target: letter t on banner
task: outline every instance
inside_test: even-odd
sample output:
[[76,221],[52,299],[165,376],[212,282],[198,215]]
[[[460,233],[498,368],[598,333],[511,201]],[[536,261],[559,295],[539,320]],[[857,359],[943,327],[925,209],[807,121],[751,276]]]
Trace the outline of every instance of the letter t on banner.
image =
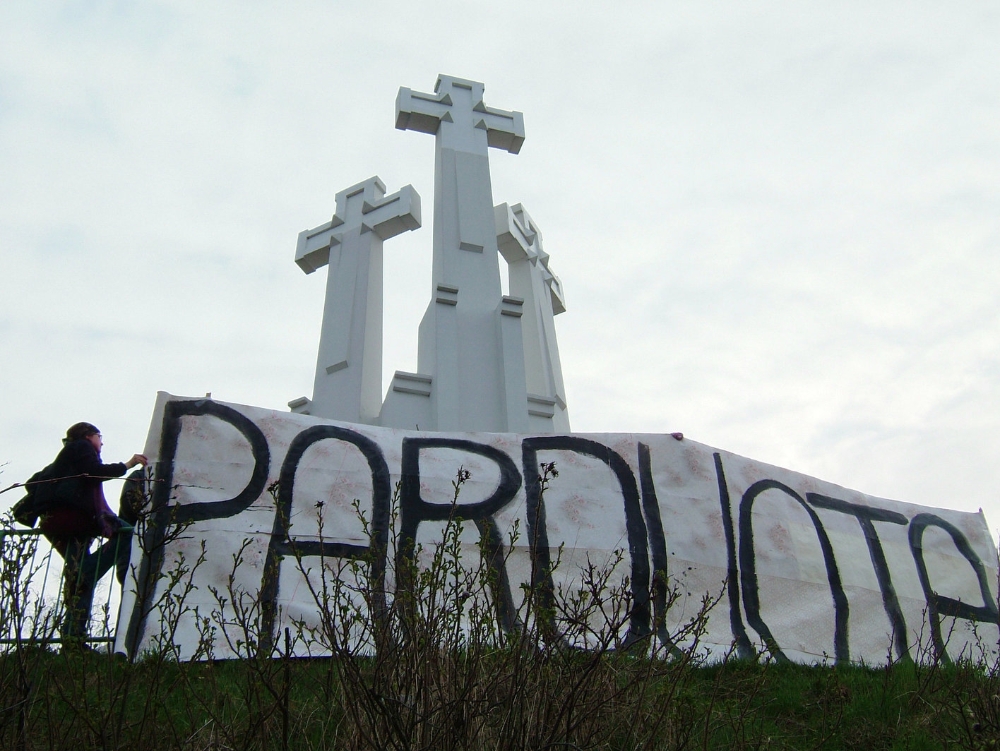
[[331,221],[314,229],[300,232],[295,261],[308,274],[325,265],[329,265],[326,297],[312,401],[303,397],[288,403],[292,411],[330,419],[369,424],[377,423],[382,397],[381,383],[383,319],[383,240],[421,226],[420,197],[410,184],[385,197],[385,186],[377,176],[339,192],[336,197],[336,212]]

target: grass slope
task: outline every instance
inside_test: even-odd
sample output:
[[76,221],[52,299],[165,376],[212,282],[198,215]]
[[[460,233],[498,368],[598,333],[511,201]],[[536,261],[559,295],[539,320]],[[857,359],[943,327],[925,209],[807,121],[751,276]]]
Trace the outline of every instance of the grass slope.
[[511,674],[517,663],[510,651],[469,660],[463,653],[441,654],[412,673],[370,657],[349,665],[342,659],[253,659],[191,663],[149,657],[135,663],[95,652],[62,654],[40,649],[24,649],[0,656],[0,747],[7,749],[471,749],[887,749],[994,748],[1000,740],[1000,684],[996,673],[971,665],[923,667],[900,663],[884,669],[819,667],[738,661],[708,667],[612,654],[563,656],[543,664],[524,666],[524,676]]

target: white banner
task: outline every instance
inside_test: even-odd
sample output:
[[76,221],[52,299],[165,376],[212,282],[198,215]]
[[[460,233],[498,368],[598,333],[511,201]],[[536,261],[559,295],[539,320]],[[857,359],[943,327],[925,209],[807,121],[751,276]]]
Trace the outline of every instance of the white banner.
[[329,572],[352,576],[343,563],[364,558],[384,580],[388,601],[407,583],[393,573],[412,559],[422,565],[451,518],[459,520],[461,562],[488,568],[498,628],[514,626],[528,592],[573,593],[590,566],[614,568],[608,585],[624,587],[630,607],[620,635],[625,642],[651,634],[664,640],[697,612],[704,595],[717,598],[700,643],[712,653],[762,651],[801,662],[849,661],[882,664],[891,659],[995,655],[997,640],[997,555],[984,516],[884,500],[670,435],[614,434],[543,435],[426,433],[338,423],[305,416],[160,393],[145,452],[156,460],[147,518],[136,537],[118,628],[118,649],[134,653],[172,643],[181,658],[228,657],[290,630],[295,654],[319,655],[326,649],[307,635],[321,620]]

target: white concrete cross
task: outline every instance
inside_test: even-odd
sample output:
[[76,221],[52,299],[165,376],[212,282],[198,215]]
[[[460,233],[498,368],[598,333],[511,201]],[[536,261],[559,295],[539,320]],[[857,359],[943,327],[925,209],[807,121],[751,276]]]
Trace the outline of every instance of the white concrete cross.
[[418,374],[397,373],[384,403],[379,424],[394,427],[445,430],[518,431],[527,427],[523,362],[510,362],[508,354],[521,351],[519,320],[521,306],[502,299],[488,153],[490,146],[517,154],[524,140],[523,115],[496,109],[483,104],[484,84],[448,76],[439,76],[432,95],[401,88],[396,103],[396,128],[435,135],[435,192],[433,249],[432,298],[421,324],[418,346]]
[[487,147],[499,148],[518,154],[524,140],[523,114],[519,112],[510,112],[486,106],[483,100],[484,84],[450,76],[440,75],[437,80],[434,94],[423,94],[401,86],[396,101],[396,128],[402,130],[413,130],[438,136],[441,147],[486,154]]
[[299,234],[295,260],[307,275],[329,264],[326,297],[312,401],[304,397],[289,403],[293,411],[326,418],[376,425],[381,407],[382,329],[383,307],[383,241],[403,232],[421,227],[420,198],[410,184],[385,197],[385,186],[377,176],[339,192],[336,197],[336,212],[330,222]]
[[521,204],[510,206],[504,203],[495,207],[495,225],[499,249],[508,263],[510,295],[523,300],[522,332],[530,432],[569,432],[570,428],[561,365],[553,316],[566,310],[560,281],[549,269],[549,256],[543,249],[541,231]]

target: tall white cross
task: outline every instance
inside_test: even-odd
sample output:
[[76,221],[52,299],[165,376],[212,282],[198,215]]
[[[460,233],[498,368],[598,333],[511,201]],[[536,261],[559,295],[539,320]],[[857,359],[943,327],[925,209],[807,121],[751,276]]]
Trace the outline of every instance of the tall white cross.
[[312,401],[304,397],[289,403],[293,411],[321,417],[358,423],[377,424],[381,403],[383,291],[383,241],[403,232],[421,227],[420,198],[410,184],[385,197],[385,187],[377,175],[336,194],[336,212],[330,222],[299,234],[295,260],[307,275],[329,264],[326,296]]
[[440,75],[432,95],[401,88],[396,103],[396,128],[435,135],[435,192],[433,246],[432,298],[419,329],[418,374],[396,372],[380,417],[381,425],[429,430],[516,431],[526,427],[523,362],[507,362],[506,353],[520,349],[519,303],[502,299],[488,154],[491,146],[517,154],[524,140],[523,115],[485,106],[482,83]]
[[569,432],[570,428],[561,365],[553,316],[566,311],[561,282],[549,269],[549,256],[543,249],[541,231],[520,203],[510,207],[505,203],[495,207],[495,225],[499,249],[508,263],[510,295],[524,300],[521,320],[530,428],[532,432]]

